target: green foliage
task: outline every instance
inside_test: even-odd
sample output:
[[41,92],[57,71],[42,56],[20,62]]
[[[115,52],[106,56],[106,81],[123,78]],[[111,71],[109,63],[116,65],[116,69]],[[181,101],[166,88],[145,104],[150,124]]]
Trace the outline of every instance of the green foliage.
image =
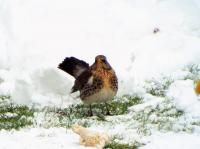
[[10,96],[2,95],[0,97],[0,101],[2,101],[6,99],[10,99]]
[[196,121],[192,122],[192,125],[200,126],[200,120],[198,121]]
[[114,135],[110,141],[108,142],[104,148],[105,149],[136,149],[140,146],[142,146],[142,144],[140,144],[140,143],[136,141],[133,143],[122,143],[119,141],[123,139],[122,137],[118,135]]
[[106,149],[137,149],[137,146],[133,145],[125,144],[118,143],[116,142],[112,142],[108,144],[103,148]]
[[126,114],[128,113],[128,109],[129,107],[142,102],[142,98],[135,96],[124,96],[120,98],[117,98],[107,103],[109,105],[106,107],[105,103],[93,104],[92,107],[93,117],[89,116],[89,107],[88,105],[80,104],[72,105],[68,107],[63,109],[57,108],[53,108],[47,107],[43,109],[38,111],[37,113],[44,113],[44,123],[42,124],[37,124],[37,121],[36,123],[35,121],[36,125],[41,125],[48,128],[52,126],[57,126],[70,128],[72,124],[79,122],[81,125],[85,126],[89,126],[95,122],[107,122],[106,117],[108,113],[107,112],[107,108],[109,109],[110,115],[108,116],[114,116]]
[[11,103],[10,102],[10,97],[8,96],[0,96],[0,130],[3,129],[9,130],[12,129],[18,129],[27,126],[32,125],[32,121],[31,118],[33,117],[33,113],[35,113],[26,106],[22,106],[14,105]]
[[[124,96],[120,98],[118,98],[107,103],[107,107],[107,109],[106,107],[106,105],[105,103],[93,104],[92,107],[93,114],[97,116],[101,119],[108,114],[107,111],[108,108],[110,115],[120,115],[128,113],[128,108],[131,106],[141,103],[141,98],[136,96],[134,97],[128,96]],[[62,114],[60,115],[64,115],[71,119],[78,118],[84,118],[88,117],[89,106],[82,104],[78,104],[76,105],[72,105],[67,108],[63,109],[58,109],[58,112]]]
[[152,95],[157,96],[164,97],[166,92],[166,91],[169,87],[174,81],[174,80],[168,77],[164,77],[160,79],[159,80],[154,78],[150,79],[152,80],[147,80],[146,83],[146,87],[145,85],[146,91],[146,92]]
[[195,64],[190,64],[186,66],[182,69],[185,71],[191,72],[186,76],[185,77],[184,79],[186,80],[189,79],[194,81],[195,82],[200,79],[200,70],[199,65]]
[[152,128],[155,128],[160,131],[169,131],[173,130],[174,123],[178,121],[178,118],[184,115],[184,112],[176,109],[176,107],[171,102],[169,99],[165,99],[162,103],[159,104],[155,107],[150,106],[143,109],[143,110],[133,114],[133,117],[137,122],[139,126],[136,131],[140,134],[146,135],[150,135],[151,133]]

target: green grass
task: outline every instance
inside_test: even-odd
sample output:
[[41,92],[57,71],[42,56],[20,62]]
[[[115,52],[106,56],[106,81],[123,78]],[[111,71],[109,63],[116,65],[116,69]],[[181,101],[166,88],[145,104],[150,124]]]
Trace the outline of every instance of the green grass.
[[174,81],[174,80],[169,77],[165,77],[161,78],[160,80],[158,80],[154,78],[150,79],[151,80],[146,80],[146,86],[144,87],[146,90],[146,92],[152,95],[156,96],[165,97],[166,91],[169,87]]
[[103,148],[106,149],[137,149],[137,146],[135,145],[123,144],[115,142],[112,142],[108,144]]
[[200,79],[199,76],[200,78],[200,66],[197,64],[188,64],[190,65],[186,65],[183,69],[183,71],[186,71],[190,73],[186,76],[185,76],[184,80],[185,80],[189,79],[194,81],[195,82]]
[[[127,114],[128,112],[128,108],[134,105],[138,104],[142,102],[142,99],[139,97],[135,96],[135,97],[128,96],[124,96],[120,98],[118,98],[107,103],[107,108],[106,107],[105,103],[93,104],[92,107],[93,115],[97,117],[97,120],[102,121],[106,120],[105,119],[105,116],[113,116]],[[59,111],[60,112],[64,114],[63,116],[67,116],[68,118],[72,120],[73,119],[88,118],[89,116],[88,117],[89,106],[83,104],[79,104],[77,105],[73,105],[69,107]],[[108,108],[110,115],[107,115],[107,109]]]
[[114,126],[118,124],[122,124],[129,129],[129,127],[138,126],[133,128],[136,129],[137,133],[143,135],[150,135],[151,131],[155,129],[161,131],[172,131],[174,125],[178,120],[178,119],[184,115],[184,112],[176,109],[176,107],[171,103],[170,99],[165,99],[155,107],[153,106],[149,106],[140,111],[136,112],[131,112],[130,107],[138,104],[142,104],[142,98],[135,96],[124,96],[120,98],[117,98],[109,103],[109,110],[113,116],[106,116],[106,109],[104,104],[97,104],[93,105],[93,112],[95,116],[88,116],[88,109],[89,109],[86,105],[80,104],[76,105],[72,105],[67,108],[63,109],[51,108],[48,107],[45,109],[37,111],[36,113],[41,113],[43,118],[44,118],[41,124],[35,124],[46,128],[55,127],[61,127],[70,128],[74,123],[78,123],[86,127],[90,127],[94,125],[104,125],[108,127]]
[[[89,106],[82,104],[72,105],[68,107],[63,109],[46,107],[47,108],[42,109],[38,109],[36,113],[40,113],[44,115],[44,119],[42,124],[35,124],[37,125],[48,128],[52,126],[59,127],[63,127],[70,128],[72,124],[77,123],[77,122],[85,126],[89,126],[95,123],[107,122],[106,118],[107,114],[107,112],[106,107],[104,103],[99,103],[101,104],[93,104],[92,106],[93,116],[92,117],[88,115],[89,107]],[[126,114],[128,113],[128,108],[132,106],[142,102],[142,98],[135,96],[122,96],[124,97],[117,98],[113,100],[108,103],[108,107],[110,114],[109,116],[114,116]]]
[[116,135],[114,136],[113,137],[105,146],[104,149],[137,149],[140,145],[141,147],[141,144],[137,142],[131,143],[130,144],[126,143],[122,143],[119,141],[123,138],[121,137]]
[[[128,96],[124,96],[120,98],[118,98],[107,103],[109,111],[111,116],[118,115],[122,115],[128,113],[128,108],[134,105],[138,104],[142,102],[142,99],[139,97],[135,96],[135,97]],[[88,116],[89,106],[82,104],[78,104],[76,105],[72,105],[67,108],[63,109],[57,109],[56,112],[61,114],[61,116],[66,116],[71,119],[85,118],[90,117]],[[105,116],[107,116],[107,110],[105,104],[106,103],[101,103],[97,104],[93,104],[92,107],[93,114],[94,116],[98,116],[100,119]]]
[[[161,102],[163,103],[158,104],[156,107],[152,106],[147,107],[140,111],[133,113],[133,118],[137,124],[138,125],[137,129],[137,133],[139,134],[146,135],[151,135],[153,130],[155,129],[163,132],[172,131],[174,130],[174,124],[177,123],[178,123],[180,117],[184,116],[184,111],[178,110],[174,105],[169,99],[166,99]],[[185,130],[185,126],[182,126],[181,129],[183,131]]]
[[8,96],[0,96],[0,130],[4,129],[9,130],[14,129],[18,129],[22,128],[26,126],[29,126],[33,124],[32,119],[35,113],[26,106],[14,105],[11,103],[10,102],[10,97]]

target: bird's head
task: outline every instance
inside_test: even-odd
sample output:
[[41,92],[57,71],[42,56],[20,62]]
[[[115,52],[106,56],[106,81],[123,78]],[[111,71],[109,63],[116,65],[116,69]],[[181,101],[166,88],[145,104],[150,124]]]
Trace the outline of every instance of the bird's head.
[[98,55],[97,57],[96,55],[95,62],[98,66],[98,67],[108,70],[112,69],[110,65],[107,61],[106,57],[103,55]]

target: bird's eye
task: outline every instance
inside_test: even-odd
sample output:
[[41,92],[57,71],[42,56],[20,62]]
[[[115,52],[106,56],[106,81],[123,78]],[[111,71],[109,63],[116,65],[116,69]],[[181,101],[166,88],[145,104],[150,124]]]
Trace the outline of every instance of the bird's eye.
[[106,60],[104,59],[101,60],[103,61],[101,62],[106,63]]

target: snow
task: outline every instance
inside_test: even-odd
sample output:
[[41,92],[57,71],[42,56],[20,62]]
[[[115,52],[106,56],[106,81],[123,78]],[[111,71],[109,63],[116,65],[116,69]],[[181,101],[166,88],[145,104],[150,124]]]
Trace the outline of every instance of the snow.
[[141,149],[190,149],[190,148],[194,149],[198,149],[200,144],[200,137],[199,135],[183,134],[167,133],[165,134],[158,134],[152,137],[152,139],[151,143],[150,143],[145,146],[140,148]]
[[152,96],[153,95],[147,95],[144,97],[147,101],[147,102],[140,104],[134,106],[129,108],[130,111],[133,112],[138,112],[143,110],[147,107],[151,106],[156,107],[159,103],[163,102],[164,98]]
[[42,148],[49,149],[56,149],[54,148],[61,149],[67,149],[65,148],[74,149],[94,149],[90,147],[84,147],[80,145],[79,144],[79,136],[75,134],[70,130],[67,130],[63,128],[52,128],[48,129],[40,128],[32,128],[30,129],[25,129],[18,131],[13,131],[9,132],[5,131],[0,131],[1,147],[1,149],[9,149],[13,148],[18,149],[28,149],[26,148],[33,149],[37,149],[35,148],[42,149]]
[[179,81],[175,81],[169,88],[168,93],[167,93],[169,97],[173,99],[176,105],[176,107],[180,109],[180,110],[184,110],[185,112],[192,113],[196,115],[199,115],[200,113],[200,101],[198,99],[197,95],[195,93],[194,88],[194,84],[192,80],[177,80]]
[[[171,132],[158,134],[154,131],[150,137],[147,145],[140,148],[156,149],[165,148],[175,149],[182,148],[187,149],[191,148],[195,149],[199,147],[199,135],[200,129],[198,125],[193,126],[188,124],[194,121],[199,123],[200,107],[200,97],[195,94],[194,89],[194,80],[184,79],[192,73],[182,69],[186,64],[200,64],[200,4],[199,0],[103,0],[100,1],[96,0],[61,0],[57,1],[51,0],[0,0],[0,95],[10,95],[13,103],[38,107],[59,107],[63,108],[74,103],[80,102],[80,100],[75,100],[76,95],[69,95],[74,79],[72,77],[57,69],[57,65],[67,56],[74,56],[84,60],[91,64],[94,62],[94,57],[99,54],[104,54],[117,73],[119,80],[119,89],[118,96],[129,94],[136,94],[144,97],[144,103],[134,106],[129,109],[132,113],[140,112],[149,107],[161,106],[165,98],[172,100],[178,110],[184,111],[185,115],[178,120],[177,130],[184,125],[188,125],[193,128],[193,133],[189,134],[177,133]],[[2,149],[15,148],[25,149],[28,148],[71,148],[85,148],[78,144],[78,137],[69,130],[62,128],[29,128],[18,131],[0,131],[0,145]],[[159,79],[162,75],[171,76],[174,81],[169,87],[165,97],[157,97],[146,93],[144,85],[146,80],[153,78]],[[143,143],[144,136],[137,135],[135,126],[127,132],[134,133],[128,137],[124,131],[128,128],[120,124],[113,129],[109,131],[113,133],[120,132],[126,138],[139,140]],[[150,119],[155,120],[157,115],[151,115]],[[155,28],[159,28],[159,32],[153,33]],[[12,117],[12,113],[7,113],[8,117]],[[123,115],[122,118],[127,117]]]

